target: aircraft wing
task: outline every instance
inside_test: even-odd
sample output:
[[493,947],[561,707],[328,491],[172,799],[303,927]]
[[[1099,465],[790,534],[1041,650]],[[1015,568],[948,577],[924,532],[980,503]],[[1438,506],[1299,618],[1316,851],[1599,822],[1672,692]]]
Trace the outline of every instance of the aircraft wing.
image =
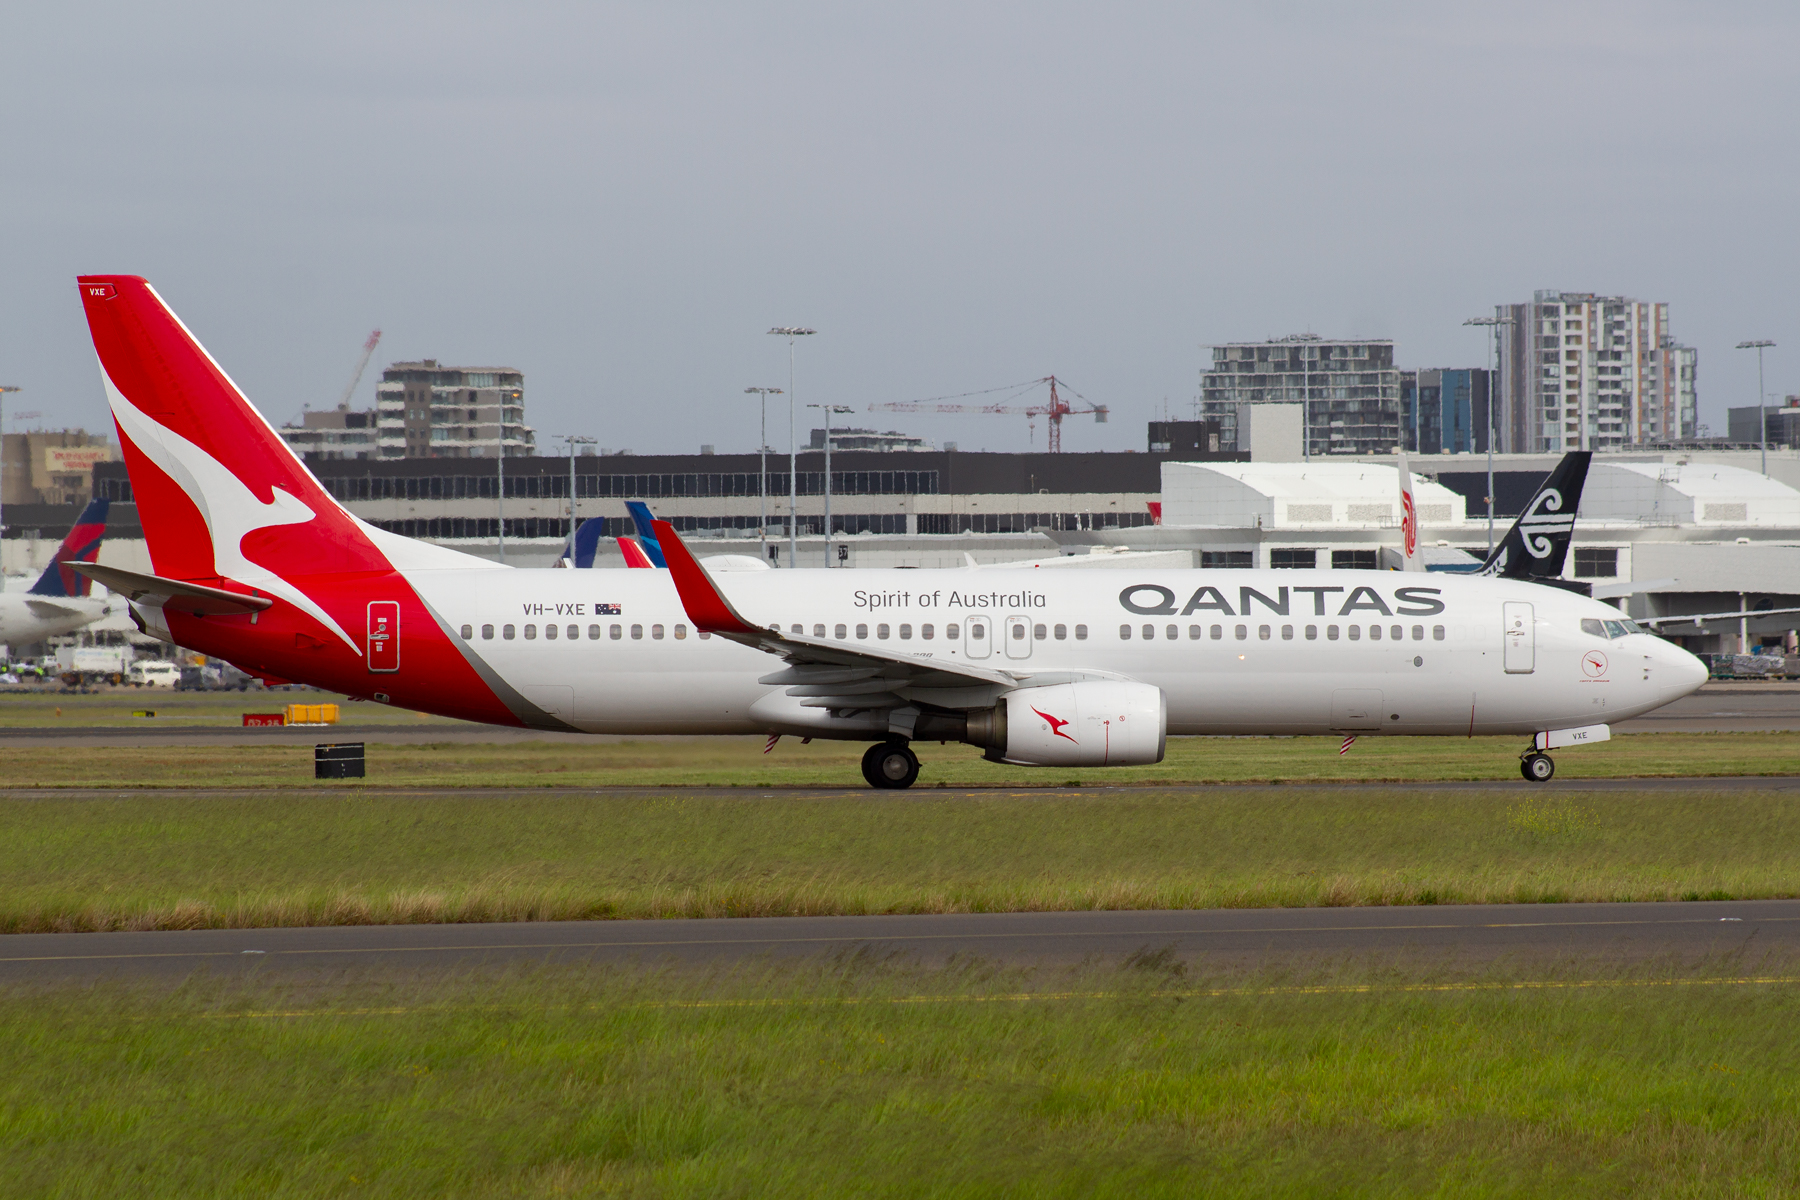
[[1716,620],[1756,618],[1800,613],[1800,608],[1789,607],[1754,610],[1741,610],[1724,612],[1632,619],[1640,626],[1656,627],[1691,623],[1695,625]]
[[787,633],[749,623],[726,599],[668,522],[656,520],[655,531],[687,615],[699,629],[782,658],[789,667],[758,680],[765,685],[788,685],[805,707],[860,710],[896,707],[904,703],[897,689],[944,691],[982,687],[1016,688],[1028,679],[1033,683],[1072,682],[1078,679],[1122,679],[1126,677],[1103,671],[1007,671],[963,661],[896,653],[862,644],[855,645]]
[[42,620],[58,620],[91,614],[86,610],[44,599],[33,597],[26,600],[26,606],[33,615]]

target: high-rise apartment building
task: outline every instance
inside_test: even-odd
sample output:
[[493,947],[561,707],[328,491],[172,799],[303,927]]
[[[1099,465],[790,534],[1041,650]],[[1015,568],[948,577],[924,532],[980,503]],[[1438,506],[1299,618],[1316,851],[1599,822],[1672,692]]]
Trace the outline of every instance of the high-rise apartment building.
[[493,457],[531,454],[536,431],[523,423],[522,373],[507,367],[447,367],[429,359],[412,362],[396,362],[386,369],[377,387],[379,448],[381,458],[452,458]]
[[1676,342],[1670,329],[1667,303],[1540,289],[1529,304],[1500,305],[1496,314],[1509,322],[1499,329],[1502,395],[1497,449],[1507,452],[1547,452],[1612,449],[1695,438],[1697,431],[1695,351]]
[[1487,422],[1491,391],[1491,373],[1485,369],[1426,369],[1401,372],[1402,443],[1408,451],[1425,454],[1483,452],[1487,450]]
[[1384,339],[1328,340],[1312,334],[1299,334],[1257,343],[1231,343],[1212,347],[1212,361],[1201,377],[1199,417],[1220,422],[1221,449],[1237,449],[1237,405],[1273,402],[1303,402],[1305,438],[1308,455],[1391,453],[1401,442],[1400,373],[1394,366],[1393,341]]

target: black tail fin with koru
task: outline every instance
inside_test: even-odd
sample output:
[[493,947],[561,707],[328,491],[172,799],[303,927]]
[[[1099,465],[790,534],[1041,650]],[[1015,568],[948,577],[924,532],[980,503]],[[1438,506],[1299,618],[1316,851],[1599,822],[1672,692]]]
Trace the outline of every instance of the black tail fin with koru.
[[1558,579],[1563,571],[1572,537],[1576,515],[1592,455],[1589,450],[1568,453],[1540,486],[1507,533],[1480,568],[1478,574],[1542,581]]

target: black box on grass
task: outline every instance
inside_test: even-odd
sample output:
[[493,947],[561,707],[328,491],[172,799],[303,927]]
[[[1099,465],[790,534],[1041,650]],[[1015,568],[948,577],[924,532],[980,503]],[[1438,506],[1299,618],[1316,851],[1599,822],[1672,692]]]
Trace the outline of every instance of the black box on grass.
[[315,779],[358,778],[365,777],[365,743],[315,744]]

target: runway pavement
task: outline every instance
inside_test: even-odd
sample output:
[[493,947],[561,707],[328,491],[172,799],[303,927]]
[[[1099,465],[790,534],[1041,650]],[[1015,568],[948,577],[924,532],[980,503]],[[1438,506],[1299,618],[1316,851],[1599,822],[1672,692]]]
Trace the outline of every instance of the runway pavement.
[[1022,964],[1121,963],[1135,954],[1168,950],[1183,960],[1219,967],[1355,960],[1466,965],[1498,960],[1575,965],[1656,961],[1751,965],[1800,950],[1800,900],[1726,902],[1039,913],[390,926],[20,935],[0,938],[0,986],[115,979],[172,981],[193,974],[448,969],[544,964],[665,964],[711,968],[760,959],[788,960],[863,952],[902,955],[929,964],[959,956]]

